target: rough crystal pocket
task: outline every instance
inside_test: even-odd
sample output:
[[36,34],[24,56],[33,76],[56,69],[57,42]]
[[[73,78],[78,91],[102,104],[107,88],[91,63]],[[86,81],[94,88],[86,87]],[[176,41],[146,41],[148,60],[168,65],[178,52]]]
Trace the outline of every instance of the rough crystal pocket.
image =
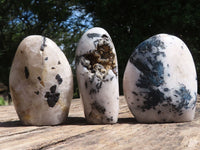
[[69,64],[64,54],[54,42],[48,38],[37,35],[33,35],[25,38],[20,44],[16,52],[11,68],[9,81],[11,94],[17,114],[22,122],[27,125],[53,125],[62,123],[66,118],[68,114],[71,101],[73,94],[73,77],[71,69]]
[[117,58],[114,46],[110,36],[105,30],[101,28],[96,27],[91,29],[84,33],[79,42],[76,52],[76,71],[79,89],[81,97],[83,102],[85,115],[88,122],[90,123],[97,124],[112,123],[116,123],[118,119],[119,103],[119,98],[118,75],[118,69]]
[[135,50],[130,57],[125,70],[123,82],[124,94],[128,103],[129,108],[133,114],[139,122],[146,122],[150,123],[157,122],[176,122],[191,121],[194,117],[196,104],[197,94],[197,78],[195,66],[191,54],[189,50],[183,41],[176,37],[171,35],[165,34],[158,34],[146,40],[137,46]]

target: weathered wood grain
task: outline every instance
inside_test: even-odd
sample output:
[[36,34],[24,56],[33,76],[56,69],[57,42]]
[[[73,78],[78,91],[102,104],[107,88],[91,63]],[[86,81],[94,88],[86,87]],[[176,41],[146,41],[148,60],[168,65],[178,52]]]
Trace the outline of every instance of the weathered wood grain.
[[200,149],[200,112],[199,97],[198,100],[196,114],[195,118],[192,122],[178,123],[154,124],[141,124],[136,122],[136,121],[128,109],[127,105],[123,97],[120,97],[120,107],[119,120],[117,124],[109,125],[90,125],[86,123],[80,99],[74,99],[71,106],[69,116],[66,121],[66,122],[61,125],[55,126],[23,126],[20,121],[19,121],[13,106],[0,106],[0,150],[7,149],[39,149],[43,150],[48,149],[56,150],[65,149],[85,149],[89,150],[112,149],[119,150],[123,149],[127,150],[132,149],[142,149],[146,150],[153,149],[176,149],[178,150],[187,149],[191,150]]

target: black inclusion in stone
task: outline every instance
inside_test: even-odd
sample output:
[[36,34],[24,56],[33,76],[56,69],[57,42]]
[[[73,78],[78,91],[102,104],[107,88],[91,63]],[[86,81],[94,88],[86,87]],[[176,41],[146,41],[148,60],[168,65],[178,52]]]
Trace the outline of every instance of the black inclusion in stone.
[[156,86],[157,87],[163,84],[164,82],[164,67],[163,62],[157,59],[158,56],[163,57],[165,57],[165,53],[160,51],[161,49],[165,49],[165,47],[164,42],[160,41],[158,37],[155,36],[145,41],[138,45],[138,46],[131,56],[129,60],[137,69],[141,71],[140,78],[136,85],[141,88],[147,88],[152,86]]
[[110,116],[112,117],[105,119],[110,122],[111,121],[113,121],[113,116]]
[[166,92],[170,90],[168,88],[164,88],[165,93]]
[[104,114],[106,110],[105,109],[104,107],[100,105],[96,100],[95,102],[90,105],[92,105],[92,109],[95,109],[100,113]]
[[46,62],[48,59],[48,57],[45,57]]
[[196,105],[197,99],[197,94],[198,93],[194,92],[194,102],[191,104],[193,105],[192,109],[194,109]]
[[179,96],[181,100],[177,108],[178,109],[180,109],[185,108],[185,109],[189,108],[189,104],[191,99],[192,99],[192,97],[189,90],[185,88],[187,87],[186,86],[182,84],[181,85],[179,90],[175,90],[175,93]]
[[134,91],[132,91],[132,95],[133,94],[137,96],[138,94]]
[[44,51],[44,48],[48,45],[45,44],[46,40],[46,37],[43,37],[43,41],[40,48],[41,51]]
[[61,64],[60,60],[59,62],[58,60],[58,65]]
[[92,94],[96,94],[97,93],[96,89],[92,88],[92,90],[91,88],[89,94],[91,95]]
[[160,114],[162,112],[160,110],[156,113]]
[[88,38],[92,38],[92,39],[96,37],[100,37],[100,34],[96,33],[89,33],[87,34]]
[[112,81],[114,77],[112,77],[111,76],[110,81]]
[[161,58],[167,57],[166,56],[164,50],[166,49],[164,42],[160,40],[159,36],[154,36],[149,39],[145,41],[138,45],[136,49],[132,54],[129,60],[131,64],[133,64],[140,72],[140,76],[136,84],[137,87],[145,89],[148,89],[148,92],[143,93],[144,100],[142,106],[141,104],[141,108],[143,111],[151,109],[155,109],[155,107],[159,104],[165,102],[163,101],[167,101],[165,96],[163,92],[158,89],[158,87],[162,86],[164,83],[164,71],[165,69]]
[[183,49],[183,46],[181,46],[181,49]]
[[150,88],[149,91],[151,92],[146,93],[146,96],[144,97],[145,101],[143,102],[143,106],[140,107],[144,110],[146,109],[148,110],[153,108],[154,109],[159,103],[163,103],[165,100],[164,93],[163,93],[159,90],[158,89],[156,90]]
[[140,77],[137,83],[136,84],[138,87],[143,88],[148,88],[154,86],[158,87],[159,86],[163,84],[164,82],[164,70],[163,63],[160,61],[156,62],[155,61],[153,68],[151,69],[148,68],[144,70],[143,68],[140,68],[141,67],[141,63],[138,67],[138,65],[136,62],[135,65],[138,69],[144,74],[140,74]]
[[56,93],[56,85],[54,85],[50,88],[50,92],[46,92],[45,97],[46,99],[47,97],[47,102],[49,106],[50,107],[54,107],[58,100],[59,100],[60,94],[61,93]]
[[104,38],[108,38],[108,36],[104,34],[100,37]]
[[57,74],[55,78],[57,80],[58,84],[61,84],[63,80],[59,74]]
[[87,90],[88,85],[86,80],[85,83],[85,87]]
[[51,93],[55,93],[57,86],[56,85],[52,85],[54,86],[50,87],[50,91]]
[[97,90],[101,89],[102,85],[102,82],[100,82],[96,84],[96,86]]
[[24,71],[26,79],[28,79],[29,75],[29,72],[27,67],[25,65]]
[[40,81],[41,81],[41,77],[39,76],[36,78]]
[[[150,38],[151,39],[146,40],[137,46],[136,49],[138,49],[139,52],[145,54],[147,52],[152,52],[153,48],[155,49],[156,47],[157,52],[155,53],[156,55],[160,53],[159,49],[164,49],[166,48],[164,42],[160,40],[161,39],[157,36],[154,36]],[[164,53],[162,52],[161,52],[162,54]]]
[[39,95],[39,91],[37,91],[33,92],[37,95]]

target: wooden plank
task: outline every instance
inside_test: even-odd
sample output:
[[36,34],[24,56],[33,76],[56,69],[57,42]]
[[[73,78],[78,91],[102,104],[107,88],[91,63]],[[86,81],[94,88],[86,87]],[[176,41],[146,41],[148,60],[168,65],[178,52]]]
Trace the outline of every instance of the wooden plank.
[[169,149],[200,149],[200,109],[198,101],[195,119],[191,122],[179,123],[153,124],[143,124],[137,123],[128,109],[127,105],[123,97],[120,97],[120,110],[118,123],[113,125],[88,125],[85,120],[81,102],[80,99],[73,99],[70,110],[69,117],[64,124],[56,126],[23,126],[19,121],[13,106],[0,106],[0,149],[73,149],[85,149],[89,150],[98,149]]

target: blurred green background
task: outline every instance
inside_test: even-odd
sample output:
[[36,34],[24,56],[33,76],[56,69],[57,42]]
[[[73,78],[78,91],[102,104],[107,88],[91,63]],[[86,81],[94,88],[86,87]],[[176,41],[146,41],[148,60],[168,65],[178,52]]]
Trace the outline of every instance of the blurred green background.
[[120,94],[123,94],[122,87],[122,80],[125,67],[129,57],[139,43],[156,34],[162,33],[166,33],[174,35],[182,39],[190,49],[194,59],[198,76],[198,82],[200,79],[200,10],[200,4],[198,0],[191,0],[187,2],[182,0],[161,0],[157,1],[153,0],[89,0],[72,0],[66,1],[62,0],[58,1],[52,0],[45,0],[41,1],[37,0],[0,0],[0,105],[4,105],[8,102],[3,101],[10,98],[6,95],[9,93],[8,82],[9,73],[12,61],[17,48],[21,40],[29,35],[37,34],[47,36],[56,42],[64,52],[71,65],[74,75],[74,97],[79,97],[74,64],[75,52],[78,40],[86,30],[95,26],[99,26],[107,30],[111,36],[115,46],[118,57],[120,90]]

